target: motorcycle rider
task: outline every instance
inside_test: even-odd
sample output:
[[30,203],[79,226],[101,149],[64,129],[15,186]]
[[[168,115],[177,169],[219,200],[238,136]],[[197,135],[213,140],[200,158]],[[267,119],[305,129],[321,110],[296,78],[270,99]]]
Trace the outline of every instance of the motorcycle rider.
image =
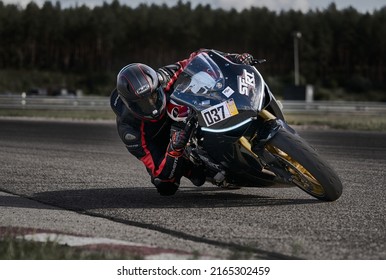
[[[189,115],[186,110],[180,110],[175,117],[181,117],[185,122],[173,122],[166,112],[170,95],[173,91],[173,85],[179,75],[194,57],[210,50],[202,49],[191,54],[189,58],[160,68],[156,71],[147,65],[140,63],[132,63],[122,68],[118,74],[116,87],[112,92],[110,98],[110,105],[116,116],[118,134],[129,152],[137,158],[142,161],[151,177],[151,181],[155,186],[160,195],[166,196],[175,194],[179,186],[181,177],[186,176],[195,186],[200,186],[205,183],[206,178],[203,168],[194,166],[184,155],[184,151],[196,123],[195,119]],[[253,56],[247,53],[239,54],[221,53],[231,61],[235,63],[246,64],[252,64]]]

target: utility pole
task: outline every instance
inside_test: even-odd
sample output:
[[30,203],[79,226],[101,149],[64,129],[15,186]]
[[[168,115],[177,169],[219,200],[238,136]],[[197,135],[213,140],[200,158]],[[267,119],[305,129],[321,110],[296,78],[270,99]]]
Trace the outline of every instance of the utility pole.
[[299,50],[298,44],[299,38],[300,40],[302,36],[301,32],[297,31],[293,33],[294,41],[294,71],[295,85],[298,86],[299,84],[299,53],[298,48]]

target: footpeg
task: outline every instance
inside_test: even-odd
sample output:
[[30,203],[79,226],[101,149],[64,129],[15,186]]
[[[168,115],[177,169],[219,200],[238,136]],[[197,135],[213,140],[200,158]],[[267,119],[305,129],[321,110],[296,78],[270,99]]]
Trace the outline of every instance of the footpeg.
[[216,183],[218,184],[222,183],[225,179],[225,173],[223,170],[222,172],[218,172],[213,178]]

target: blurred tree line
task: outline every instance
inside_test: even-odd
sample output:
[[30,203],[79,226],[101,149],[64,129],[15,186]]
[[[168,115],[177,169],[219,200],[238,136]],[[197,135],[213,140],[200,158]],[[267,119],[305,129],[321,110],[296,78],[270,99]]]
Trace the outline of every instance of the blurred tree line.
[[212,48],[229,52],[249,52],[257,58],[264,58],[268,60],[260,69],[274,86],[293,83],[294,48],[293,33],[298,30],[302,35],[299,46],[301,82],[313,84],[325,88],[342,88],[355,93],[363,93],[371,90],[386,91],[385,81],[386,65],[386,7],[371,14],[362,14],[352,8],[338,10],[333,3],[327,9],[306,12],[292,11],[277,13],[264,8],[251,8],[240,11],[232,10],[213,9],[208,5],[199,5],[193,8],[190,3],[178,2],[173,8],[166,5],[141,5],[133,9],[116,1],[92,8],[83,5],[64,9],[58,3],[46,2],[40,7],[32,1],[24,8],[10,4],[5,4],[0,0],[0,70],[58,72],[83,77],[73,81],[73,86],[84,86],[87,92],[100,93],[93,84],[106,85],[110,88],[114,86],[115,75],[121,67],[132,62],[144,62],[154,67],[158,67],[185,58],[192,52],[201,48]]

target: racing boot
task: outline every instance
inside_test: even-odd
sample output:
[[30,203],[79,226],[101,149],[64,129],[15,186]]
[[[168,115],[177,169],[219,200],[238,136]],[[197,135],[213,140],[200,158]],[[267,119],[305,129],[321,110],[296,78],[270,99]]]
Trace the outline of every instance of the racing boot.
[[186,171],[185,169],[184,176],[187,178],[196,186],[202,186],[206,181],[206,177],[204,168],[201,165],[199,166],[194,165],[189,162],[187,165],[188,167]]

